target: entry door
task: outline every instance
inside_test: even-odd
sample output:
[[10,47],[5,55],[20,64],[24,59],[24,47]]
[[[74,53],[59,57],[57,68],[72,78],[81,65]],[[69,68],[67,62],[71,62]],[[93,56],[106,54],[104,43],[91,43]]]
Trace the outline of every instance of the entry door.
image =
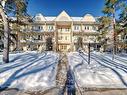
[[59,50],[62,51],[67,51],[67,45],[59,45]]

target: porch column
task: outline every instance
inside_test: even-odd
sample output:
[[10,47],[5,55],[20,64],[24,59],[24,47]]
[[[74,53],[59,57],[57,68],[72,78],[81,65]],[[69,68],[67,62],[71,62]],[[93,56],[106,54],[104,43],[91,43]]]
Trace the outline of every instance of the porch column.
[[83,41],[84,43],[83,39],[84,41],[83,36],[84,38],[83,33],[83,27],[82,29],[83,25],[81,22],[81,32],[82,44],[82,48],[83,50],[83,45],[84,44]]
[[73,34],[73,21],[71,24],[71,35],[70,33],[71,41],[71,45],[70,48],[71,46],[71,51],[74,51],[74,47]]
[[54,38],[55,42],[54,43],[54,50],[57,51],[58,51],[58,34],[57,25],[55,21],[55,25]]

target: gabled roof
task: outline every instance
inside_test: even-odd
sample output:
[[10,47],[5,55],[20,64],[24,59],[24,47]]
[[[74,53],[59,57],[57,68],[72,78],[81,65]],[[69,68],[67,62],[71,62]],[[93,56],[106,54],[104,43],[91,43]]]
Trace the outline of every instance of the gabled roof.
[[40,13],[38,14],[34,17],[34,21],[46,21],[45,17]]
[[55,21],[61,21],[59,22],[64,21],[68,21],[68,22],[72,21],[81,22],[79,21],[84,22],[93,22],[91,23],[96,22],[98,22],[98,17],[94,17],[90,14],[87,14],[83,17],[71,17],[64,11],[62,11],[57,17],[53,16],[45,16],[47,17],[44,16],[40,13],[34,16],[33,20],[39,22],[41,22],[50,21],[48,22],[52,21],[50,22]]
[[56,17],[55,21],[72,21],[72,18],[64,11],[63,11]]
[[89,22],[96,22],[95,18],[90,14],[86,14],[83,18],[82,21]]

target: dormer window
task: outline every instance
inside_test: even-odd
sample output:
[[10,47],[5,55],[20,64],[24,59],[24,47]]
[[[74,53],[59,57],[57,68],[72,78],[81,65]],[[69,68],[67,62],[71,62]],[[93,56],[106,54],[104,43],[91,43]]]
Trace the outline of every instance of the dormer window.
[[36,21],[41,21],[41,18],[40,17],[36,17]]
[[41,21],[45,21],[46,20],[44,16],[43,15],[39,13],[39,14],[36,15],[34,19],[34,21],[41,22]]

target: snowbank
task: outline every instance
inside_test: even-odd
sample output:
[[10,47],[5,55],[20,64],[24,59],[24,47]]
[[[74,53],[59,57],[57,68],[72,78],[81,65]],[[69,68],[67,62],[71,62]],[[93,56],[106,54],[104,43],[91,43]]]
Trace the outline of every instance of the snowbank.
[[57,67],[58,63],[59,55],[53,52],[35,53],[37,52],[28,52],[24,53],[13,54],[9,55],[14,57],[11,59],[9,64],[4,64],[0,65],[0,87],[2,88],[6,87],[13,88],[17,88],[21,90],[42,90],[47,89],[56,85],[55,82]]
[[104,60],[106,57],[100,55],[98,58],[97,54],[100,54],[98,53],[97,52],[95,56],[95,54],[91,54],[91,61],[89,66],[88,63],[88,57],[86,53],[79,53],[74,52],[73,54],[73,52],[68,54],[68,58],[69,64],[74,71],[75,75],[75,78],[80,87],[88,87],[105,88],[127,88],[127,69],[123,67],[125,67],[126,66],[121,64],[120,66],[114,64],[109,61]]

